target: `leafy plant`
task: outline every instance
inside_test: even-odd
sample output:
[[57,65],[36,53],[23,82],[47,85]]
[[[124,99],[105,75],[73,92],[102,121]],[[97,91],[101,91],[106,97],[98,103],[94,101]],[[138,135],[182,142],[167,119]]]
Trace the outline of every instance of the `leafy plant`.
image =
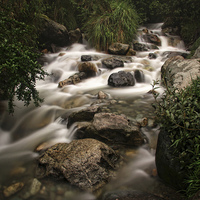
[[0,65],[0,83],[1,87],[0,92],[0,100],[8,100],[9,108],[9,112],[14,112],[14,101],[15,95],[18,100],[23,100],[25,105],[29,105],[32,99],[37,107],[42,100],[39,96],[39,94],[35,87],[36,79],[43,79],[47,73],[43,70],[41,66],[37,63],[37,59],[39,55],[36,50],[36,35],[32,33],[35,30],[33,26],[27,25],[14,19],[11,12],[7,12],[6,10],[0,10],[0,27],[1,31],[0,36],[0,52],[1,56]]
[[158,82],[154,82],[153,87],[153,92],[156,102],[154,106],[156,109],[155,114],[156,112],[157,121],[161,127],[167,130],[170,135],[171,141],[173,146],[175,150],[174,155],[179,155],[178,159],[182,168],[186,173],[186,178],[184,181],[186,184],[185,194],[189,197],[194,195],[198,191],[200,187],[200,182],[199,180],[200,174],[200,125],[199,120],[200,122],[200,78],[198,77],[197,79],[192,81],[191,85],[183,89],[179,89],[172,87],[171,88],[167,87],[164,93],[160,99],[159,95],[155,91]]
[[99,9],[92,12],[90,18],[86,23],[84,27],[90,42],[91,43],[99,50],[106,50],[111,43],[115,42],[130,43],[133,39],[137,31],[138,26],[139,18],[135,10],[125,2],[117,1],[111,1],[109,5],[108,3],[106,8],[102,7],[101,8],[101,12]]

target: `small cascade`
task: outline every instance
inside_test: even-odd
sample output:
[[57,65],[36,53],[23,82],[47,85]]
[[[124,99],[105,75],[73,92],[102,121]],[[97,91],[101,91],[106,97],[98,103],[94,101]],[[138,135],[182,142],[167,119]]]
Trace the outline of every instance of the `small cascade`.
[[[120,103],[110,108],[120,113],[127,115],[130,119],[139,120],[144,117],[153,115],[150,108],[153,97],[147,94],[152,88],[151,84],[156,80],[160,80],[160,73],[161,67],[167,58],[174,52],[182,53],[186,53],[183,42],[177,38],[165,35],[161,29],[162,23],[144,26],[139,28],[138,33],[137,43],[142,44],[145,50],[136,52],[136,56],[129,57],[129,61],[124,62],[124,67],[109,69],[105,68],[102,64],[102,60],[111,56],[104,53],[97,52],[93,49],[89,49],[85,44],[74,44],[70,47],[64,48],[60,53],[47,54],[43,57],[45,61],[44,66],[45,70],[50,74],[44,81],[38,81],[36,87],[44,101],[41,106],[36,108],[32,104],[28,108],[23,106],[23,102],[15,102],[17,106],[13,117],[4,112],[1,118],[0,137],[0,176],[4,182],[7,176],[13,169],[31,162],[39,155],[35,150],[42,144],[53,145],[59,142],[70,143],[73,139],[73,135],[76,130],[75,125],[68,129],[66,123],[64,123],[62,117],[65,116],[65,120],[72,113],[87,107],[93,103],[97,97],[97,94],[100,90],[109,95],[109,99],[117,99]],[[158,131],[156,128],[150,130],[143,128],[142,130],[150,142],[150,147],[145,146],[138,149],[136,157],[130,161],[128,165],[119,172],[118,180],[107,188],[115,189],[125,185],[133,184],[133,189],[143,181],[142,185],[147,188],[152,184],[152,180],[150,176],[146,171],[148,166],[155,168],[154,159]],[[94,63],[97,70],[97,76],[87,78],[76,84],[70,84],[60,89],[57,84],[78,72],[78,65],[81,61],[82,55],[89,55],[93,58],[90,62]],[[135,76],[135,85],[127,87],[112,87],[108,85],[108,79],[110,75],[121,71],[129,72]],[[160,87],[157,91],[162,92],[164,88]],[[91,194],[84,195],[94,198]],[[151,43],[156,39],[155,43]]]

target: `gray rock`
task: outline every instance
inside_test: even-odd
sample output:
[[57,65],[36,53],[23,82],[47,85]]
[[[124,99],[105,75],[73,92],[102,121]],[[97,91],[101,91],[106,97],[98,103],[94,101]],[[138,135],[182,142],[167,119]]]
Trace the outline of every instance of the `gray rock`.
[[85,61],[83,62],[88,61],[92,61],[92,56],[90,55],[82,55],[81,57],[81,61]]
[[116,73],[113,73],[109,76],[108,81],[108,85],[115,87],[133,86],[135,85],[135,80],[133,74],[129,73],[131,72],[120,71]]
[[154,53],[149,53],[148,58],[151,59],[156,59],[157,57],[158,56]]
[[140,146],[145,143],[144,142],[144,136],[141,132],[139,128],[138,124],[134,124],[130,121],[128,120],[126,116],[122,115],[118,115],[110,113],[96,113],[93,118],[93,122],[89,124],[83,124],[85,125],[81,127],[77,133],[77,137],[88,138],[86,137],[95,138],[107,144],[125,145],[136,146]]
[[148,51],[149,49],[147,45],[145,44],[140,43],[136,41],[133,43],[133,49],[136,51]]
[[145,76],[143,71],[141,70],[135,70],[134,75],[135,78],[138,83],[144,82],[145,80]]
[[109,69],[112,69],[120,67],[124,67],[124,62],[120,59],[114,57],[110,57],[110,58],[103,59],[102,62],[103,66],[104,66]]
[[118,167],[119,157],[114,150],[110,148],[105,144],[96,140],[92,139],[85,139],[81,140],[75,140],[68,144],[66,143],[60,143],[56,144],[47,150],[41,155],[39,159],[39,163],[37,173],[40,177],[51,176],[55,178],[65,178],[67,181],[83,190],[94,191],[100,188],[106,184],[113,175]]
[[68,122],[67,126],[69,127],[74,123],[76,122],[89,121],[93,120],[94,115],[100,110],[100,107],[98,105],[94,105],[89,107],[88,107],[82,110],[75,112],[74,111],[71,115],[70,114],[68,118]]
[[184,59],[184,58],[180,56],[176,56],[176,57],[169,58],[164,64],[161,69],[161,73],[162,81],[163,84],[168,86],[171,87],[172,85],[177,88],[183,88],[189,85],[190,84],[192,79],[196,79],[198,75],[199,77],[200,75],[200,60],[196,59]]

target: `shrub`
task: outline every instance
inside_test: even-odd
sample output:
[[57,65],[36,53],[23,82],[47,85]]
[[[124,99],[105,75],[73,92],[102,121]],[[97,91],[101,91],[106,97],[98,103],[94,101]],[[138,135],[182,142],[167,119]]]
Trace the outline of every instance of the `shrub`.
[[[197,79],[192,81],[191,85],[185,88],[186,89],[167,88],[162,96],[159,100],[158,97],[159,95],[155,92],[153,92],[156,101],[156,105],[155,103],[157,121],[160,125],[170,133],[170,137],[173,144],[171,145],[175,148],[174,157],[178,152],[179,157],[180,165],[185,172],[187,177],[184,181],[186,184],[185,194],[189,197],[194,195],[198,191],[200,187],[200,130],[200,103],[200,78],[198,77]],[[154,90],[155,88],[156,82],[154,85]]]
[[85,30],[87,34],[89,41],[96,49],[101,50],[107,50],[108,46],[115,42],[130,43],[133,39],[137,31],[138,26],[139,18],[135,10],[125,2],[113,1],[111,1],[106,8],[101,8],[101,12],[94,10],[91,14],[90,18],[86,23],[84,27]]
[[7,12],[0,9],[0,27],[1,31],[0,36],[0,52],[1,56],[0,63],[0,86],[1,84],[0,93],[0,100],[8,100],[9,104],[9,111],[14,113],[14,97],[16,96],[18,100],[23,100],[25,105],[29,105],[30,101],[33,99],[36,106],[43,100],[39,98],[39,94],[35,87],[36,79],[43,79],[46,74],[43,70],[41,66],[37,63],[37,59],[39,55],[35,50],[36,48],[36,35],[33,34],[35,30],[33,26],[29,26],[22,22],[15,20],[12,15],[12,12]]

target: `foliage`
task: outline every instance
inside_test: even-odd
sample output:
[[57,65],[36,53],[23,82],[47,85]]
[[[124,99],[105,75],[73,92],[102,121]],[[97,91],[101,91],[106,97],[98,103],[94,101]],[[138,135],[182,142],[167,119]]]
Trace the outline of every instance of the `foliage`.
[[200,46],[200,36],[194,43],[191,47],[190,49],[190,53],[187,57],[187,58],[191,58],[195,53],[196,49]]
[[55,1],[51,0],[43,0],[43,13],[53,20],[67,27],[67,29],[72,30],[77,28],[76,10],[76,6],[77,6],[76,2],[72,0],[59,0]]
[[130,43],[133,39],[137,31],[139,18],[135,10],[129,6],[126,2],[112,1],[110,3],[106,2],[106,6],[101,6],[98,10],[94,9],[90,15],[89,19],[86,23],[84,27],[85,30],[89,39],[89,42],[93,44],[98,50],[106,50],[111,43],[115,42]]
[[[180,164],[182,168],[186,173],[186,178],[185,182],[187,186],[185,193],[188,196],[192,196],[198,191],[200,187],[200,183],[199,179],[200,175],[200,133],[200,123],[199,125],[200,117],[200,78],[196,78],[198,79],[192,81],[191,85],[183,89],[179,89],[172,87],[171,88],[167,87],[162,97],[158,99],[159,94],[155,92],[153,93],[156,101],[155,108],[156,106],[156,112],[157,120],[161,127],[167,130],[170,135],[171,140],[173,144],[171,145],[176,148],[174,156],[178,152]],[[154,90],[156,89],[155,85],[158,83],[156,81],[153,86]]]
[[35,30],[33,26],[27,25],[14,19],[12,12],[7,12],[0,9],[0,27],[1,31],[0,36],[0,53],[2,56],[0,62],[0,83],[1,87],[0,92],[0,100],[9,100],[9,111],[14,113],[14,97],[16,96],[18,100],[23,100],[25,105],[29,105],[29,104],[33,97],[35,105],[39,105],[42,100],[39,96],[38,92],[35,87],[35,83],[37,79],[43,79],[46,74],[41,67],[37,62],[37,59],[39,55],[35,50],[36,48],[36,36],[33,31]]

